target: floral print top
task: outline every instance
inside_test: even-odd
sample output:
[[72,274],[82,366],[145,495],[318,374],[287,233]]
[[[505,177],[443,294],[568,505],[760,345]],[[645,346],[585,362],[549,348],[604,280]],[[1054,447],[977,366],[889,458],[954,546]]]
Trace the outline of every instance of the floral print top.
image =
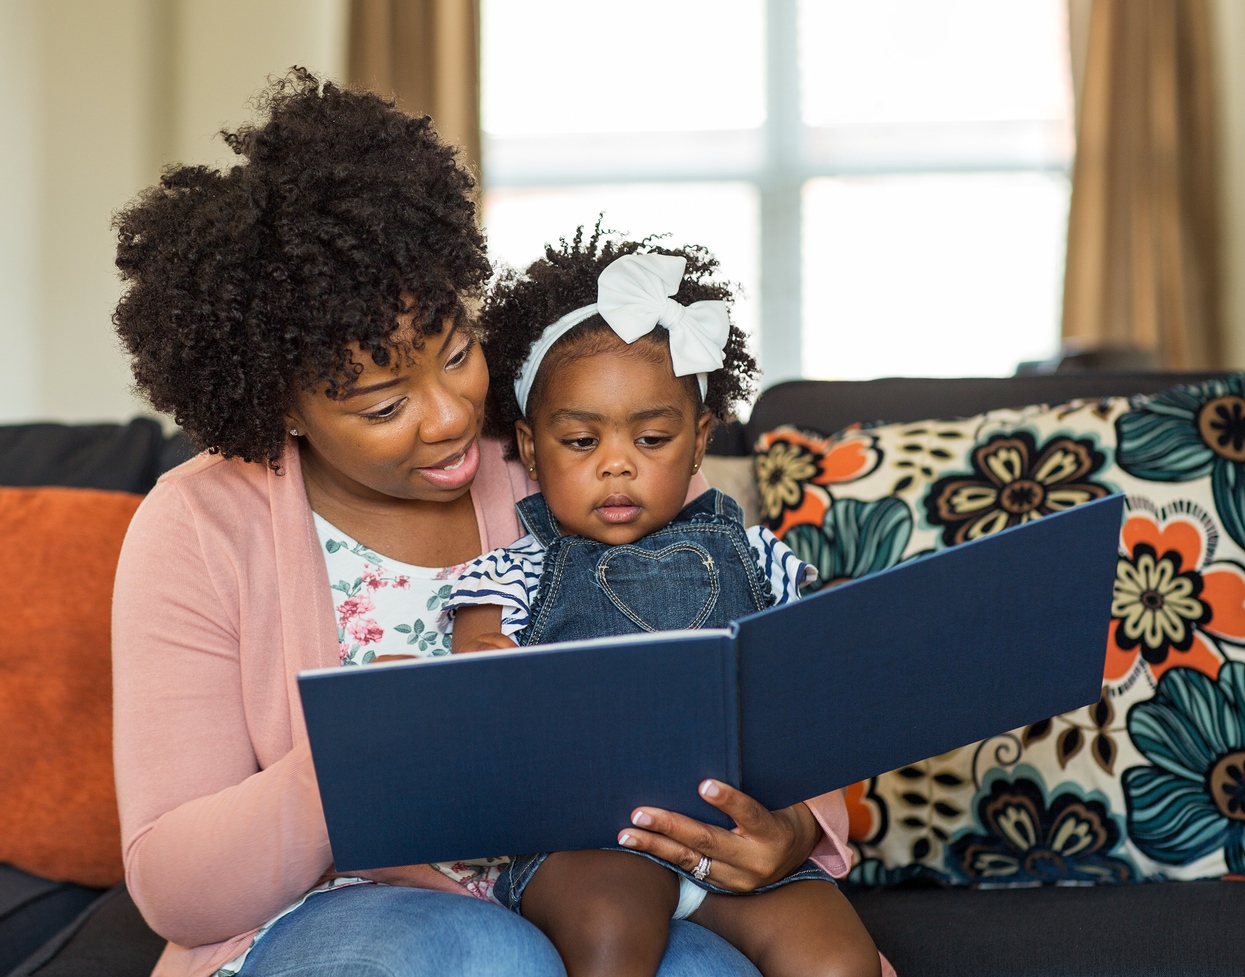
[[[434,568],[409,565],[375,553],[313,512],[314,521],[324,556],[335,607],[341,665],[346,668],[365,665],[382,655],[440,656],[451,652],[450,631],[438,620],[455,582],[467,565]],[[432,866],[463,886],[470,895],[491,901],[494,884],[507,857],[466,860],[452,863],[436,863]],[[301,906],[309,897],[347,885],[376,884],[361,878],[336,878],[314,888],[266,923],[259,931],[246,951],[219,969],[213,977],[235,977],[252,948],[278,920]]]
[[450,633],[437,629],[437,618],[443,604],[449,597],[453,584],[466,565],[437,568],[416,567],[381,556],[332,526],[321,515],[312,513],[323,551],[337,618],[340,660],[343,666],[365,665],[380,655],[413,655],[420,657],[450,654]]

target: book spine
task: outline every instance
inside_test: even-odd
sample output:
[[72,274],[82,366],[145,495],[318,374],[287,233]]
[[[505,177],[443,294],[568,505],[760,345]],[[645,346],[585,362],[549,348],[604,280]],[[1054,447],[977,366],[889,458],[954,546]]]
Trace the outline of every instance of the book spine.
[[741,727],[740,664],[739,645],[734,628],[732,634],[722,636],[723,652],[721,658],[724,672],[722,685],[723,691],[724,741],[727,749],[726,764],[728,782],[738,789],[744,790],[741,765],[742,759]]

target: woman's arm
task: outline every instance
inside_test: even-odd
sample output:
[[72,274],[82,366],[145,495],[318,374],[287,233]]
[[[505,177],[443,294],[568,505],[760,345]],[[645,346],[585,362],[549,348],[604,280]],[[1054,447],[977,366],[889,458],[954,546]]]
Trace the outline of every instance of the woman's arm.
[[261,771],[250,738],[252,724],[280,723],[280,718],[250,714],[243,708],[243,681],[286,681],[280,634],[271,635],[271,657],[244,670],[239,649],[241,580],[214,582],[205,561],[195,522],[175,483],[161,483],[138,510],[123,547],[115,585],[113,625],[114,699],[114,752],[126,877],[132,896],[153,930],[185,947],[221,941],[257,927],[317,883],[330,866],[331,853],[306,738],[298,737],[294,749]]

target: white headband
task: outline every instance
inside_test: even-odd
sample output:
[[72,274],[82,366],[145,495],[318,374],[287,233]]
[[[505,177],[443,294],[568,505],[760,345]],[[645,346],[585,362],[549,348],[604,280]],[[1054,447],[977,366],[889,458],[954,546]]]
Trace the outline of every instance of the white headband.
[[730,323],[724,301],[700,301],[685,307],[669,297],[677,293],[687,263],[683,257],[657,254],[629,254],[616,259],[598,275],[598,302],[569,312],[544,330],[521,367],[513,388],[521,410],[526,416],[527,400],[541,363],[554,344],[572,328],[598,312],[623,342],[630,344],[662,324],[669,332],[672,363],[676,377],[696,374],[702,399],[707,395],[707,374],[723,367],[723,350],[729,337]]

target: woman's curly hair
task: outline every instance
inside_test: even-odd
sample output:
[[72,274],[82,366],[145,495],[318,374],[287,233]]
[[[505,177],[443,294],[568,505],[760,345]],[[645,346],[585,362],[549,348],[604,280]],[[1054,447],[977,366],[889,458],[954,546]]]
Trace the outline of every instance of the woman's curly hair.
[[[545,257],[530,264],[525,271],[505,270],[486,294],[478,318],[478,329],[491,376],[484,433],[507,442],[507,457],[517,456],[514,426],[523,416],[513,389],[515,380],[532,347],[546,327],[571,311],[597,302],[597,279],[606,266],[621,256],[640,252],[682,256],[688,263],[676,297],[681,304],[707,300],[735,301],[733,286],[716,278],[719,262],[703,247],[663,248],[652,237],[637,241],[616,239],[598,223],[589,237],[582,225],[571,240],[561,239],[559,246],[546,245]],[[701,406],[721,422],[728,419],[735,405],[753,394],[757,364],[748,351],[745,335],[732,323],[721,369],[708,374],[707,393]],[[564,335],[547,353],[529,395],[528,410],[542,398],[551,372],[568,358],[595,354],[614,336],[600,315],[593,315]],[[668,356],[669,335],[660,325],[645,340],[661,344]],[[700,402],[699,388],[694,376],[685,378],[691,393]]]
[[262,120],[221,135],[243,162],[224,171],[201,166],[174,166],[114,219],[119,241],[116,263],[127,286],[113,319],[131,359],[137,385],[156,409],[170,413],[193,441],[213,452],[276,466],[285,442],[285,417],[300,393],[327,381],[329,397],[353,383],[363,365],[352,362],[347,347],[357,343],[382,367],[398,352],[395,316],[414,311],[415,346],[464,316],[463,296],[477,294],[491,273],[470,195],[475,183],[437,136],[429,118],[411,118],[377,95],[343,89],[297,67],[270,85],[259,102]]

